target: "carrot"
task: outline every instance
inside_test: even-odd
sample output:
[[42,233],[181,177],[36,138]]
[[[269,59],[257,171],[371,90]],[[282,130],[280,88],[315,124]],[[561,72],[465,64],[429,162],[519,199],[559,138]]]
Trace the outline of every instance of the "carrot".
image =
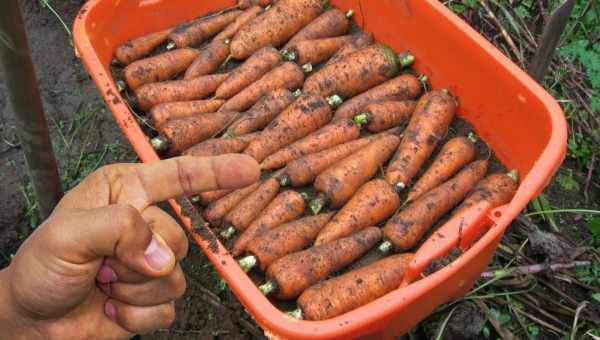
[[322,13],[326,5],[326,1],[320,0],[279,0],[271,8],[242,28],[238,32],[233,38],[231,42],[231,53],[234,58],[242,60],[247,58],[262,47],[269,46],[278,47],[290,38],[301,29]]
[[249,186],[233,191],[222,198],[209,204],[207,208],[203,211],[202,215],[206,221],[207,221],[213,226],[218,226],[223,218],[246,197],[258,189],[261,184],[262,183],[258,182]]
[[237,136],[249,133],[263,128],[269,124],[275,117],[295,100],[295,96],[287,89],[277,89],[270,92],[264,96],[255,104],[240,118],[233,123],[225,134],[227,136]]
[[302,156],[315,153],[329,148],[358,138],[360,134],[360,127],[351,120],[340,120],[326,125],[320,129],[307,136],[272,154],[265,158],[260,165],[262,170],[269,170],[282,167],[289,162]]
[[128,65],[123,71],[123,76],[128,86],[131,90],[135,90],[145,84],[163,81],[170,79],[182,72],[192,63],[199,53],[196,49],[185,48],[164,53],[151,57],[138,60]]
[[154,126],[159,131],[165,123],[170,120],[189,117],[197,114],[215,112],[221,107],[224,102],[223,100],[198,100],[196,101],[172,102],[158,104],[151,109],[149,114],[152,119]]
[[147,111],[156,105],[163,103],[181,101],[185,101],[201,99],[206,97],[211,93],[227,78],[227,74],[214,74],[187,80],[173,80],[148,84],[142,86],[135,91],[136,104],[139,109],[143,111]]
[[286,191],[281,193],[270,202],[268,206],[264,209],[240,236],[236,240],[232,249],[232,256],[236,257],[240,255],[246,250],[247,246],[257,238],[261,236],[266,232],[282,224],[293,220],[300,216],[304,213],[305,204],[303,195],[294,191]]
[[258,288],[266,295],[276,292],[277,299],[291,299],[297,297],[307,288],[348,265],[366,252],[377,242],[381,239],[381,230],[376,227],[369,227],[355,234],[324,245],[312,247],[303,251],[292,253],[278,259],[269,266],[266,273],[267,282]]
[[320,193],[310,204],[311,208],[315,214],[319,212],[327,202],[333,208],[339,207],[347,202],[358,189],[362,185],[369,180],[392,154],[399,144],[400,137],[390,134],[383,134],[364,147],[353,154],[336,163],[316,177],[313,187]]
[[174,155],[196,144],[214,136],[227,127],[240,113],[232,112],[218,111],[220,112],[199,114],[194,116],[180,119],[172,120],[166,123],[161,130],[159,135],[151,140],[152,146],[158,151],[163,151],[168,150],[168,155]]
[[223,30],[213,38],[214,41],[221,40],[231,39],[240,29],[242,27],[246,25],[253,20],[263,11],[262,7],[255,5],[248,8],[235,19],[235,21],[230,24]]
[[283,58],[289,61],[294,61],[298,64],[308,66],[303,68],[305,71],[312,70],[312,65],[317,65],[327,60],[339,49],[352,41],[352,36],[348,35],[343,36],[311,40],[305,40],[294,43],[282,51]]
[[335,94],[348,98],[353,96],[381,83],[393,77],[399,72],[400,68],[410,65],[414,61],[414,57],[410,54],[406,54],[401,58],[390,48],[381,44],[377,44],[359,50],[345,57],[334,63],[325,66],[320,70],[309,77],[304,84],[303,92],[307,93],[312,92],[324,96],[328,96]]
[[364,112],[356,116],[353,120],[360,125],[365,125],[370,132],[380,132],[397,126],[405,120],[408,119],[413,112],[416,106],[416,102],[412,101],[387,101],[383,102],[369,104],[366,108]]
[[309,94],[302,96],[284,110],[257,138],[252,141],[244,152],[254,158],[260,163],[269,155],[320,128],[331,120],[332,112],[330,104],[324,99],[316,95]]
[[308,155],[290,162],[285,169],[285,173],[282,177],[282,185],[286,185],[290,183],[295,187],[300,187],[312,183],[317,176],[331,165],[345,158],[351,154],[364,147],[374,140],[374,136],[370,136],[338,145],[320,152]]
[[402,74],[354,97],[350,99],[340,106],[336,112],[334,119],[348,118],[352,118],[362,112],[368,104],[384,101],[398,101],[411,100],[420,96],[422,91],[421,83],[417,77],[409,74]]
[[226,138],[210,139],[195,145],[183,152],[182,155],[187,155],[199,157],[208,157],[231,153],[241,153],[247,146],[257,135],[257,133],[252,133],[233,138]]
[[479,160],[471,163],[452,178],[419,198],[388,221],[384,228],[384,235],[387,242],[382,243],[380,250],[386,252],[393,246],[397,252],[401,252],[406,251],[416,245],[426,232],[430,229],[432,225],[448,212],[464,198],[480,179],[484,177],[488,166],[488,162],[484,160]]
[[407,197],[407,201],[413,201],[450,178],[464,166],[472,161],[475,157],[475,149],[474,142],[465,137],[457,137],[448,141],[442,148],[434,160],[426,171],[419,179],[412,188]]
[[173,28],[170,28],[162,31],[151,33],[147,35],[130,40],[118,47],[115,52],[115,57],[118,62],[123,65],[127,65],[148,55],[158,46],[167,39],[168,35],[172,32]]
[[200,51],[198,56],[187,69],[184,75],[183,79],[187,80],[197,78],[201,76],[210,74],[216,71],[219,67],[222,64],[229,54],[229,42],[225,40],[214,40]]
[[297,302],[304,319],[311,320],[322,320],[332,318],[353,310],[370,302],[398,288],[414,255],[410,254],[399,254],[385,258],[366,266],[314,285],[303,292]]
[[284,49],[287,49],[294,44],[301,41],[328,38],[343,35],[348,31],[350,24],[349,18],[353,15],[352,11],[345,13],[336,8],[331,8],[316,18],[292,37],[284,47]]
[[281,55],[274,47],[265,47],[254,54],[241,65],[232,71],[229,76],[219,87],[215,92],[215,96],[218,98],[227,99],[232,97],[254,82],[255,82],[281,62]]
[[230,193],[234,191],[235,190],[229,189],[224,189],[222,190],[218,190],[203,192],[197,195],[197,203],[198,203],[202,206],[207,206],[211,203],[216,201],[222,198]]
[[246,9],[252,6],[258,5],[262,7],[265,7],[269,5],[274,1],[272,0],[238,0],[238,4],[237,7],[242,9]]
[[435,148],[439,140],[441,140],[446,133],[449,125],[455,115],[457,104],[454,98],[448,93],[442,90],[434,90],[422,96],[418,102],[408,126],[405,131],[402,141],[394,157],[388,167],[385,176],[386,180],[391,184],[396,186],[397,190],[403,190],[417,173],[421,167],[429,157]]
[[336,52],[334,56],[325,64],[327,65],[336,62],[340,60],[344,57],[357,51],[374,43],[374,38],[372,33],[368,32],[361,32],[353,35],[354,39],[352,43],[347,45]]
[[491,174],[479,182],[474,189],[458,208],[456,210],[455,214],[459,214],[463,210],[468,208],[484,200],[490,202],[493,209],[494,208],[509,203],[516,193],[518,186],[518,173],[514,170],[507,174],[499,173]]
[[303,249],[309,246],[313,241],[321,229],[331,218],[334,214],[334,212],[305,217],[294,221],[283,224],[266,232],[261,236],[256,238],[248,245],[246,250],[249,255],[239,260],[240,266],[246,271],[250,271],[257,263],[263,272],[276,260],[286,255]]
[[191,22],[179,25],[175,29],[169,36],[169,39],[172,43],[167,47],[170,48],[176,47],[180,49],[185,47],[199,45],[221,31],[235,20],[243,12],[239,10],[234,10],[212,16],[196,19]]
[[238,231],[244,231],[256,217],[276,196],[280,188],[280,186],[276,175],[275,175],[262,182],[260,186],[256,190],[246,197],[240,202],[225,216],[224,220],[226,227],[227,234],[222,236],[229,237],[231,233],[231,227]]
[[244,111],[253,105],[263,96],[270,92],[279,88],[285,88],[291,90],[302,86],[304,79],[304,72],[296,63],[286,62],[275,68],[231,98],[222,106],[221,110],[227,110]]
[[398,195],[386,181],[381,179],[375,179],[361,186],[348,202],[322,230],[316,238],[315,245],[325,244],[350,235],[366,227],[376,225],[389,217],[397,210],[400,205],[400,199]]

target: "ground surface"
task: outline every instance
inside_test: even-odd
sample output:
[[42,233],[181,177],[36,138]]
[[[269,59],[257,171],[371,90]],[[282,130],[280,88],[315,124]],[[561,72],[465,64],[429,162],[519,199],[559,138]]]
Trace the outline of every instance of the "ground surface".
[[[65,188],[69,188],[98,166],[111,162],[136,160],[79,60],[75,57],[67,34],[56,17],[36,1],[22,1],[22,8],[46,112]],[[440,328],[445,329],[443,338],[488,337],[510,338],[505,331],[519,338],[562,338],[571,327],[576,308],[585,300],[592,302],[581,312],[578,335],[598,328],[598,303],[591,294],[599,294],[600,266],[597,262],[593,265],[556,274],[530,275],[498,280],[480,291],[492,296],[474,299],[474,303],[465,303],[442,309],[411,334],[411,338],[433,337]],[[189,287],[185,297],[178,304],[178,319],[171,329],[159,331],[143,339],[203,338],[233,339],[260,338],[261,332],[250,320],[235,298],[221,282],[205,257],[195,247],[183,264]],[[5,86],[0,75],[0,208],[0,268],[6,265],[22,240],[32,231],[31,226],[36,225],[34,200],[32,196],[5,91]],[[492,265],[496,268],[514,263],[552,263],[579,260],[597,261],[598,240],[594,241],[587,228],[592,215],[578,213],[555,215],[555,223],[560,229],[558,236],[565,245],[543,233],[551,230],[547,220],[533,218],[542,233],[533,230],[529,221],[512,225]],[[546,191],[541,210],[565,208],[583,208],[600,210],[600,190],[597,176],[588,181],[588,173],[570,158]],[[84,0],[63,0],[51,4],[69,26]],[[526,294],[513,293],[520,289],[532,289]]]

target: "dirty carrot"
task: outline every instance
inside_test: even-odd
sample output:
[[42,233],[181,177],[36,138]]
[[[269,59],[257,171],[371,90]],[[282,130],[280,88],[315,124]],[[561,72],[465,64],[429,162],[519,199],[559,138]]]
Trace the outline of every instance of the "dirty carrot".
[[219,112],[200,114],[190,117],[168,121],[161,130],[159,135],[151,140],[152,146],[158,151],[163,151],[168,150],[168,155],[174,155],[196,144],[214,136],[227,127],[240,113],[232,112],[219,111]]
[[310,320],[323,320],[332,318],[353,310],[370,302],[398,288],[413,257],[413,254],[399,254],[385,258],[366,266],[314,285],[304,291],[298,300],[299,311],[291,314],[298,315],[300,311],[303,319]]
[[507,174],[499,173],[491,174],[479,182],[474,189],[458,208],[454,214],[458,214],[463,210],[468,208],[483,200],[490,202],[492,208],[494,208],[509,203],[516,193],[518,186],[518,174],[516,170],[514,170]]
[[315,131],[327,123],[331,120],[332,112],[330,104],[324,99],[319,96],[312,94],[302,96],[289,106],[266,128],[262,132],[257,138],[252,141],[244,152],[254,158],[261,163],[267,156]]
[[358,138],[360,134],[360,127],[351,120],[339,120],[329,124],[301,139],[278,151],[270,155],[263,160],[260,165],[262,170],[269,170],[282,167],[289,162],[302,156],[318,152],[329,148]]
[[238,3],[237,7],[242,9],[246,9],[250,7],[258,5],[258,6],[265,7],[270,5],[275,1],[271,0],[239,0]]
[[328,168],[315,178],[314,187],[320,194],[309,204],[314,213],[318,213],[327,203],[334,208],[339,207],[346,203],[359,188],[372,177],[374,176],[377,171],[389,158],[397,147],[400,141],[400,137],[390,134],[382,134],[366,146]]
[[229,42],[225,40],[214,40],[201,50],[198,56],[186,70],[183,79],[189,80],[205,75],[211,74],[217,70],[227,57],[229,54]]
[[224,101],[222,100],[199,100],[195,101],[190,101],[176,102],[162,103],[155,106],[150,110],[149,115],[151,118],[156,129],[160,130],[165,123],[170,120],[189,117],[197,114],[215,112],[223,105]]
[[325,66],[320,70],[309,77],[304,84],[303,93],[314,93],[324,96],[329,96],[335,94],[348,98],[353,96],[381,83],[397,75],[401,67],[407,66],[413,63],[414,57],[409,54],[404,54],[400,57],[390,48],[382,44],[377,44],[359,50],[345,57],[334,63]]
[[416,102],[412,101],[387,101],[383,102],[369,104],[362,113],[353,118],[357,124],[366,126],[367,130],[371,132],[380,132],[397,126],[404,121],[408,119],[413,112],[416,106]]
[[225,189],[221,190],[218,190],[203,192],[197,195],[195,199],[196,199],[198,203],[202,206],[207,206],[211,203],[216,201],[222,198],[233,191],[232,189]]
[[170,28],[162,31],[151,33],[147,35],[130,40],[118,47],[115,52],[115,59],[122,65],[127,65],[148,55],[158,46],[167,39],[168,35],[172,32],[173,28]]
[[381,244],[379,249],[384,252],[389,251],[392,247],[398,252],[407,251],[416,245],[427,231],[444,215],[448,212],[455,206],[471,191],[478,181],[484,177],[488,166],[488,162],[484,160],[480,160],[471,163],[464,168],[455,176],[411,203],[404,209],[388,221],[383,230],[386,241]]
[[206,221],[208,221],[213,226],[217,226],[221,224],[221,220],[235,207],[246,197],[256,190],[260,185],[260,181],[249,186],[233,191],[222,198],[209,204],[207,208],[203,211],[202,215]]
[[326,11],[315,19],[293,36],[283,48],[287,49],[294,44],[301,41],[328,38],[343,35],[348,31],[350,24],[349,18],[353,15],[352,11],[345,13],[336,8],[331,8]]
[[352,43],[347,45],[336,52],[330,59],[326,64],[327,65],[331,64],[340,60],[344,57],[357,51],[374,43],[374,38],[371,32],[361,32],[353,35],[354,39]]
[[225,135],[229,137],[242,135],[256,131],[261,129],[268,125],[278,115],[295,100],[295,96],[289,90],[281,88],[270,92],[264,96],[255,104],[241,117],[233,123],[227,131]]
[[248,8],[235,19],[235,21],[230,24],[223,30],[212,39],[214,40],[223,40],[230,39],[244,26],[250,22],[255,18],[263,11],[262,7],[256,5]]
[[349,99],[337,109],[334,119],[349,118],[354,117],[363,111],[368,104],[384,101],[398,101],[411,100],[420,96],[422,91],[422,86],[420,80],[415,76],[408,74],[402,74],[354,97]]
[[253,192],[236,205],[236,207],[227,214],[224,219],[226,234],[221,236],[228,238],[232,234],[230,226],[231,227],[238,231],[244,231],[256,217],[275,197],[279,191],[280,187],[279,183],[277,179],[277,175],[273,175],[270,178],[262,182],[260,186]]
[[170,79],[182,72],[195,60],[199,53],[196,49],[185,48],[167,52],[151,57],[138,60],[126,66],[123,72],[124,79],[130,89],[135,90],[145,84],[163,81]]
[[184,80],[173,80],[147,84],[142,86],[135,91],[135,98],[137,107],[142,111],[146,111],[159,104],[170,102],[195,100],[204,98],[215,91],[216,88],[227,78],[227,74],[215,74],[198,77],[194,79]]
[[232,256],[236,257],[240,255],[246,250],[248,245],[258,237],[262,236],[266,232],[282,224],[293,220],[300,216],[304,213],[305,205],[304,197],[300,193],[293,191],[284,191],[272,200],[269,204],[244,231],[236,240],[232,249]]
[[467,164],[473,161],[475,157],[475,147],[473,141],[466,137],[455,137],[447,142],[442,148],[434,160],[426,171],[413,186],[407,197],[407,201],[412,201],[416,199],[442,183],[451,177]]
[[248,271],[258,264],[260,269],[264,271],[276,260],[286,255],[306,248],[311,244],[323,226],[326,225],[335,212],[333,212],[306,217],[283,224],[266,232],[261,236],[257,238],[247,246],[247,251],[248,255],[239,260],[240,266],[246,271]]
[[[352,36],[348,35],[343,36],[311,40],[302,40],[291,45],[282,51],[283,58],[289,61],[295,61],[297,64],[305,66],[311,65],[310,66],[319,64],[327,60],[339,49],[352,41]],[[306,72],[308,68],[304,68]]]
[[215,96],[218,98],[227,99],[232,97],[254,82],[255,82],[281,62],[281,55],[278,50],[272,47],[265,47],[254,54],[241,65],[232,71],[229,76],[219,87],[215,92]]
[[398,195],[390,185],[385,180],[379,179],[375,179],[361,186],[348,202],[322,230],[316,238],[315,245],[325,244],[350,235],[366,227],[376,225],[390,217],[400,206],[400,199]]
[[254,133],[232,138],[215,138],[204,141],[191,147],[181,154],[199,157],[208,157],[231,153],[241,153],[247,146],[257,135],[257,133]]
[[267,282],[258,288],[266,295],[273,293],[280,299],[291,299],[297,297],[308,287],[324,279],[329,275],[347,266],[370,249],[377,242],[381,239],[381,230],[376,227],[370,227],[352,235],[321,246],[315,246],[299,252],[289,254],[278,259],[269,266],[266,273]]
[[261,97],[274,90],[280,88],[285,88],[291,90],[301,87],[304,80],[304,72],[296,63],[286,62],[271,70],[259,79],[228,100],[220,109],[225,110],[244,111],[256,103]]
[[235,20],[243,12],[239,10],[233,10],[218,15],[201,18],[177,26],[173,32],[168,36],[171,43],[168,48],[176,47],[180,49],[185,47],[198,45],[215,35],[221,31]]
[[302,28],[308,24],[322,13],[327,4],[327,1],[319,0],[281,0],[273,5],[271,9],[253,20],[245,26],[241,28],[231,41],[231,53],[234,58],[242,60],[247,58],[262,47],[269,46],[278,47],[288,40]]
[[457,104],[455,100],[450,94],[443,90],[435,90],[423,95],[419,100],[407,128],[404,132],[404,136],[398,149],[387,169],[385,177],[388,182],[396,187],[399,191],[404,189],[412,178],[417,174],[421,167],[431,155],[437,144],[444,136],[456,112]]
[[295,187],[300,187],[312,183],[318,175],[333,164],[345,158],[360,149],[368,145],[375,138],[371,136],[352,141],[329,148],[320,152],[308,155],[290,162],[285,169],[285,173],[282,177],[282,185],[290,184]]

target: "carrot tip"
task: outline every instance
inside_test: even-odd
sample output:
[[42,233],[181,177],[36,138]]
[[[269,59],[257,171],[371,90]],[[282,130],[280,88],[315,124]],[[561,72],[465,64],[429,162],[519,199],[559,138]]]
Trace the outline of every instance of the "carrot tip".
[[244,271],[244,272],[248,272],[249,271],[256,266],[257,262],[257,258],[253,255],[249,255],[239,260],[238,262],[240,266]]
[[311,73],[313,70],[313,65],[310,63],[308,63],[306,64],[301,67],[305,74],[306,73]]
[[392,247],[392,243],[389,241],[383,241],[378,248],[380,252],[384,253],[388,253],[391,249]]
[[414,63],[415,59],[415,56],[409,53],[410,54],[403,55],[401,61],[400,59],[400,64],[402,67],[406,67],[410,66]]
[[319,193],[317,197],[310,202],[309,205],[314,215],[320,214],[319,213],[327,203],[328,200],[326,195],[322,193]]
[[229,239],[230,238],[234,235],[236,231],[234,227],[232,226],[230,226],[228,227],[220,233],[221,237],[225,239]]
[[176,46],[177,45],[173,42],[169,42],[166,47],[167,50],[171,50],[175,48]]
[[298,89],[292,93],[295,98],[299,98],[303,94],[301,89]]
[[148,118],[140,116],[138,116],[137,115],[136,120],[138,124],[138,125],[143,126],[141,125],[145,126],[152,127]]
[[118,92],[123,92],[126,88],[126,83],[124,81],[120,80],[116,82]]
[[290,183],[290,179],[289,175],[284,173],[278,179],[281,187],[285,187],[289,185]]
[[343,99],[338,95],[336,94],[326,98],[326,100],[330,107],[335,108],[336,108],[342,104],[343,103]]
[[365,112],[363,113],[361,113],[355,116],[353,120],[357,125],[361,126],[365,125],[369,123],[371,119],[371,115],[369,113]]
[[511,177],[515,182],[518,182],[519,180],[519,173],[517,169],[514,169],[508,173],[507,176]]
[[403,191],[406,187],[406,186],[403,182],[399,182],[394,186],[397,193],[399,193]]
[[275,291],[278,288],[276,283],[271,281],[268,281],[258,287],[261,292],[265,295],[268,295]]
[[150,142],[153,148],[157,151],[165,151],[168,149],[169,145],[170,144],[168,139],[164,136],[163,135],[159,135],[159,136],[152,138]]
[[348,19],[352,18],[353,14],[354,16],[354,12],[353,10],[349,10],[346,12],[346,16]]
[[287,312],[286,314],[294,319],[302,320],[303,318],[303,314],[301,308],[298,308],[292,311]]

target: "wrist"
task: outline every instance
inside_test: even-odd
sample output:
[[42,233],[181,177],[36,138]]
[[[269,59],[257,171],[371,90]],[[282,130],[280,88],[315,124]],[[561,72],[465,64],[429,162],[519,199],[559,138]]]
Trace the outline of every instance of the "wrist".
[[0,340],[7,339],[38,339],[42,338],[41,335],[34,326],[34,322],[20,313],[18,304],[15,302],[10,285],[10,266],[0,270]]

